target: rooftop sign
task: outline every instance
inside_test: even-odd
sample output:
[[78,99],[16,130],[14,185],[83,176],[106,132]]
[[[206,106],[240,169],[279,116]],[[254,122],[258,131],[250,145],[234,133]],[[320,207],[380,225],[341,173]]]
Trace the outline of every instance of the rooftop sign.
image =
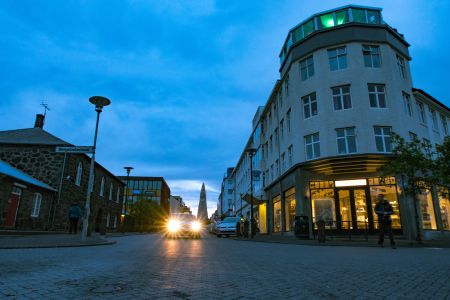
[[75,146],[73,147],[56,147],[56,150],[54,150],[58,153],[93,153],[94,151],[94,147],[90,146]]

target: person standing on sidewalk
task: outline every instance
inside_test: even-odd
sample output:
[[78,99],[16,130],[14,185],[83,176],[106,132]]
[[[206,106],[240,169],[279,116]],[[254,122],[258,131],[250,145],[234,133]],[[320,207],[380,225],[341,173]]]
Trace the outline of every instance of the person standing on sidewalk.
[[73,204],[70,206],[68,215],[69,219],[69,234],[73,234],[71,233],[77,234],[77,232],[78,222],[81,215],[81,209],[79,205],[75,203],[71,203]]
[[393,237],[392,228],[392,223],[391,216],[393,213],[393,208],[391,204],[385,199],[383,194],[377,194],[377,202],[375,207],[375,211],[378,217],[379,237],[378,243],[382,248],[383,246],[385,232],[389,235],[391,247],[396,250],[395,242]]

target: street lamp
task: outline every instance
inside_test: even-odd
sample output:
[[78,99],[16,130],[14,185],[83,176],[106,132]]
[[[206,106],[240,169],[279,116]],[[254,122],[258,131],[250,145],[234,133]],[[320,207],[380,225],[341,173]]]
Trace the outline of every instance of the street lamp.
[[251,238],[253,238],[255,233],[253,231],[253,186],[253,166],[252,168],[253,162],[253,158],[254,154],[258,151],[256,150],[258,149],[251,148],[247,149],[248,154],[249,152],[250,158],[250,198],[251,196],[250,206],[251,210],[250,211],[250,234]]
[[127,174],[126,183],[126,198],[125,202],[124,211],[125,217],[127,214],[127,207],[128,199],[129,181],[129,177],[131,170],[135,169],[134,168],[129,166],[127,166],[123,168],[125,169]]
[[95,110],[97,113],[95,132],[94,138],[93,151],[91,158],[89,177],[87,192],[85,208],[83,224],[82,233],[82,241],[85,242],[87,237],[88,222],[89,218],[90,210],[90,201],[91,195],[93,188],[94,175],[95,157],[98,128],[100,114],[102,111],[103,107],[108,106],[111,102],[110,100],[104,97],[100,96],[94,96],[89,98],[89,102],[95,105]]

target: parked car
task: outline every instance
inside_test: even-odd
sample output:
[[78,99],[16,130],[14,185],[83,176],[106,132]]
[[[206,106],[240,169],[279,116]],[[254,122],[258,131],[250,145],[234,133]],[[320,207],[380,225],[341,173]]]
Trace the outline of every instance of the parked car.
[[193,215],[186,213],[178,213],[176,214],[172,214],[167,221],[165,233],[164,232],[165,237],[170,238],[186,237],[193,238],[201,238],[201,233],[203,229],[202,223],[196,219]]
[[224,220],[219,223],[216,224],[216,228],[215,232],[218,238],[222,237],[222,235],[228,236],[233,235],[237,235],[239,234],[240,226],[240,217],[226,217]]

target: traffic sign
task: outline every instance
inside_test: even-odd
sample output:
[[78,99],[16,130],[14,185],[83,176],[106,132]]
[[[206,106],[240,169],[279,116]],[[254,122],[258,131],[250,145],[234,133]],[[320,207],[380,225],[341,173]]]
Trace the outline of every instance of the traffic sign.
[[59,153],[93,153],[94,151],[94,147],[90,146],[76,146],[72,147],[56,147],[56,152]]

